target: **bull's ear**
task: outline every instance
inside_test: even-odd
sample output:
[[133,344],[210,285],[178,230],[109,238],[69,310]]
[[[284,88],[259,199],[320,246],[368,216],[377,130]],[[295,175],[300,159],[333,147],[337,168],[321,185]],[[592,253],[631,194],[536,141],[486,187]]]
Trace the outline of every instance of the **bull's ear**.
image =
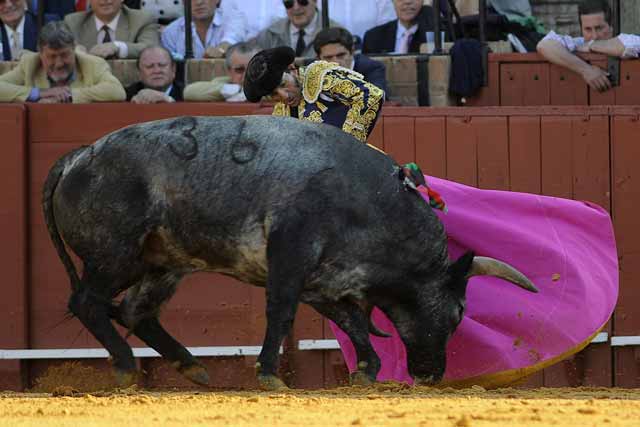
[[466,288],[466,278],[472,266],[475,254],[471,251],[468,251],[460,257],[453,263],[449,266],[448,270],[450,281],[451,286],[458,288],[461,287],[463,288],[458,290],[464,291]]

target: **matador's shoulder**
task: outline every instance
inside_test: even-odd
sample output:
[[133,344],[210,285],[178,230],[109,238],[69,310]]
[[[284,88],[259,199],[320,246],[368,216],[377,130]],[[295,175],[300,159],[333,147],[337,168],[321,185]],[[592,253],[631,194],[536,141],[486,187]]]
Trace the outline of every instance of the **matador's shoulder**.
[[337,78],[354,78],[362,80],[363,76],[355,71],[342,67],[335,63],[319,60],[312,63],[303,70],[303,97],[307,103],[312,103],[316,102],[322,90],[327,89],[326,85],[331,85],[329,80],[334,79],[327,79],[328,75]]

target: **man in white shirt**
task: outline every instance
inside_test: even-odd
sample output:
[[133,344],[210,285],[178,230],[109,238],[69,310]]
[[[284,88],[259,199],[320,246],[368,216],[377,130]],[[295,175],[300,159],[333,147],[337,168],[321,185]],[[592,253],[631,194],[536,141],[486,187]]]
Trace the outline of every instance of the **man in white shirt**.
[[605,91],[611,88],[608,72],[586,62],[574,54],[574,52],[594,52],[622,58],[629,58],[638,57],[640,50],[640,37],[635,35],[623,34],[614,37],[611,25],[611,10],[607,0],[585,0],[579,6],[578,11],[582,37],[573,37],[565,35],[560,35],[551,30],[537,45],[537,51],[550,62],[567,68],[579,74],[591,88],[600,91]]
[[[277,21],[268,28],[259,33],[256,39],[257,44],[263,49],[268,49],[283,46],[288,46],[294,49],[296,57],[301,57],[312,58],[316,56],[313,46],[313,41],[318,32],[322,29],[321,17],[317,9],[317,0],[282,0],[288,17]],[[331,21],[329,26],[339,26],[336,22]]]
[[396,19],[368,30],[365,34],[362,47],[362,53],[366,54],[385,53],[394,53],[399,54],[418,53],[421,44],[426,42],[426,31],[433,31],[433,9],[429,6],[423,6],[423,0],[392,0],[397,15]]
[[[394,9],[392,0],[328,0],[329,14],[331,19],[336,21],[340,26],[348,30],[353,36],[357,36],[362,39],[366,31],[374,27],[396,19],[397,17]],[[322,11],[322,3],[318,2],[319,10]]]
[[[232,14],[223,16],[218,7],[220,0],[192,0],[192,28],[193,52],[194,58],[222,58],[229,46],[242,40],[242,23],[239,17]],[[161,39],[163,46],[169,50],[176,59],[182,59],[185,55],[185,19],[182,17],[174,21],[163,30]]]

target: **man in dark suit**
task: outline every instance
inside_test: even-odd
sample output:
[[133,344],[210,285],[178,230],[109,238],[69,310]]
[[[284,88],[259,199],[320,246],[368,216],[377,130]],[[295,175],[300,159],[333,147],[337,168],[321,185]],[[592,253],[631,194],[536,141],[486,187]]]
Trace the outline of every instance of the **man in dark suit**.
[[429,6],[423,6],[423,0],[393,0],[394,5],[398,19],[394,20],[373,28],[367,31],[364,36],[362,52],[366,54],[375,53],[395,53],[399,54],[414,53],[418,53],[421,44],[426,42],[426,31],[433,31],[433,9]]
[[386,91],[386,67],[382,62],[374,60],[362,54],[353,55],[354,49],[354,41],[353,37],[349,31],[340,27],[330,27],[319,32],[314,39],[313,46],[318,58],[330,62],[334,62],[345,68],[354,70],[362,75],[365,81],[369,82]]
[[133,84],[125,89],[127,101],[140,104],[150,104],[183,101],[183,93],[184,85],[179,81],[175,80],[176,70],[176,64],[168,50],[159,46],[143,48],[137,63],[140,76],[140,81]]
[[29,50],[37,53],[37,39],[38,35],[37,22],[35,15],[25,9],[26,4],[24,0],[0,0],[0,27],[1,43],[0,60],[7,61],[18,61],[23,50]]

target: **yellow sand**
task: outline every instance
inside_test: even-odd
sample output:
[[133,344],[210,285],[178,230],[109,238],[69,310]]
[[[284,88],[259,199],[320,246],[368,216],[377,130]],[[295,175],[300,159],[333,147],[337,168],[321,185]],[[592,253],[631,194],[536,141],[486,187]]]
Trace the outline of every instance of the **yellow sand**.
[[394,384],[379,384],[374,387],[351,387],[320,391],[296,390],[282,393],[250,392],[143,392],[134,388],[122,391],[83,393],[68,387],[59,387],[51,393],[0,393],[0,426],[71,426],[75,427],[114,426],[277,426],[453,426],[457,427],[478,426],[581,426],[640,426],[640,390],[587,388],[522,390],[506,389],[487,391],[480,387],[461,390],[410,387]]

